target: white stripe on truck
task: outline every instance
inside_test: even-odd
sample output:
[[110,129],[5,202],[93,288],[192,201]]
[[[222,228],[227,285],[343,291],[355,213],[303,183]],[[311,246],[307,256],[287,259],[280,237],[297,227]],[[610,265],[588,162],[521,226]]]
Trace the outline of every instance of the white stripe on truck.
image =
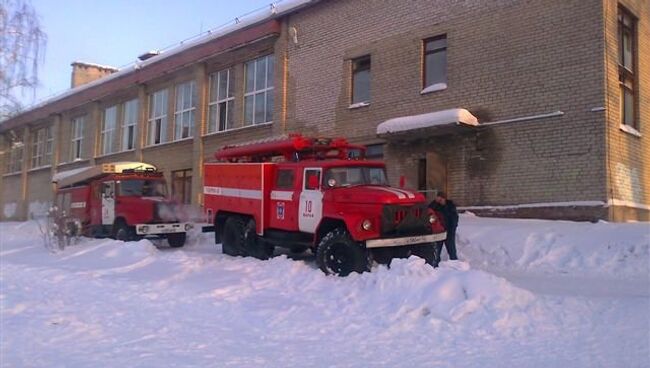
[[204,189],[204,194],[239,198],[251,199],[262,200],[262,191],[260,190],[241,189],[235,188],[231,188],[217,187],[206,186]]
[[383,190],[383,191],[391,193],[395,195],[400,199],[405,199],[406,197],[406,195],[402,192],[395,189],[383,187],[373,187],[373,189]]
[[288,201],[292,201],[293,199],[293,192],[291,191],[275,191],[275,190],[271,192],[271,199],[273,200]]

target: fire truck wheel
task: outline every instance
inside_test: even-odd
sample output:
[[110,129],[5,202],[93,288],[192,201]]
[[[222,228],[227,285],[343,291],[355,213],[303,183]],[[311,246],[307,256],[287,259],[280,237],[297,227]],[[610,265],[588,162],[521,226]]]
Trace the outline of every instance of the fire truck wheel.
[[426,263],[433,266],[437,266],[435,258],[435,250],[433,244],[426,244],[424,245],[414,246],[412,253],[414,255],[424,259]]
[[167,240],[170,246],[170,247],[175,248],[183,247],[185,243],[186,239],[186,233],[173,233],[175,234],[170,234],[167,236]]
[[274,247],[266,243],[260,239],[256,232],[256,228],[255,221],[251,219],[247,223],[244,228],[244,233],[243,246],[247,254],[253,257],[258,259],[265,260],[269,259],[273,255]]
[[240,255],[245,256],[242,249],[244,228],[243,221],[239,217],[231,216],[226,219],[224,226],[223,233],[221,238],[222,242],[222,252],[227,255],[234,256]]
[[113,230],[114,238],[117,240],[124,241],[128,241],[132,239],[132,232],[130,228],[122,221],[118,220],[114,226],[114,232]]
[[349,234],[345,229],[337,228],[326,234],[319,243],[316,253],[316,260],[318,265],[323,272],[327,274],[334,274],[340,276],[346,276],[353,272],[361,273],[368,270],[368,257],[365,250],[361,248],[358,244],[351,239]]

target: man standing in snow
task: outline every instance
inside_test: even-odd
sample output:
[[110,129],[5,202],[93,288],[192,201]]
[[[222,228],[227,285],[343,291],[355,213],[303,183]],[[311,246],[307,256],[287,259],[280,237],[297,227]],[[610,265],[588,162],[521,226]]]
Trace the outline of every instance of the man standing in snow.
[[[429,204],[429,208],[440,213],[443,217],[445,228],[447,233],[447,237],[444,241],[447,252],[450,260],[457,260],[456,248],[455,241],[456,229],[458,225],[458,219],[459,219],[456,207],[452,200],[448,200],[445,192],[439,191],[436,195],[435,199]],[[441,258],[442,242],[437,242],[434,244],[435,248],[435,264],[437,265]]]

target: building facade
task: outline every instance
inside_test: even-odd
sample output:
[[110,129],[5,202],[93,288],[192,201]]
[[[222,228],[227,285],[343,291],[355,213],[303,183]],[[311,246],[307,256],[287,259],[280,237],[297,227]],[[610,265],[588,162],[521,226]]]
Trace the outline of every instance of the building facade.
[[[404,176],[407,186],[432,194],[443,189],[464,209],[487,215],[621,221],[650,219],[650,131],[650,0],[531,1],[450,1],[346,0],[304,1],[278,5],[226,29],[119,71],[93,64],[75,62],[73,71],[86,73],[72,80],[92,81],[1,123],[2,144],[0,189],[3,220],[23,219],[46,209],[52,198],[51,176],[56,172],[112,161],[144,161],[155,165],[165,173],[172,194],[183,203],[202,204],[202,164],[221,146],[276,137],[294,132],[322,136],[342,136],[368,146],[369,157],[386,159],[390,180],[396,185]],[[479,125],[435,119],[451,109],[470,115]],[[395,131],[377,130],[388,121],[401,127]]]

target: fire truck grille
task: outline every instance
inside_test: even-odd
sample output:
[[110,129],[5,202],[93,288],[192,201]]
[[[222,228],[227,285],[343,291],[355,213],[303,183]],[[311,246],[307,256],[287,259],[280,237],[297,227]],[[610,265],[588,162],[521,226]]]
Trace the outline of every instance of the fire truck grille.
[[431,226],[428,220],[428,213],[426,204],[421,204],[412,206],[390,205],[384,205],[382,216],[382,224],[381,231],[382,237],[397,237],[428,234],[431,234]]
[[158,223],[167,222],[176,222],[175,207],[174,205],[169,203],[160,202],[155,204],[154,209],[154,214],[153,221]]

